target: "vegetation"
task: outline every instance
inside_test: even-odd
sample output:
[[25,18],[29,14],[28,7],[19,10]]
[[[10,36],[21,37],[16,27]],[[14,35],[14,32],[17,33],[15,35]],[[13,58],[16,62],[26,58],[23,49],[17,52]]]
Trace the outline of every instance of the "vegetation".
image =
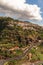
[[[42,60],[43,62],[43,48],[41,47],[40,47],[42,44],[40,46],[35,48],[33,48],[29,51],[32,53],[32,57],[31,61],[41,61]],[[36,48],[37,48],[37,49],[36,50]]]
[[[43,40],[43,27],[37,25],[27,22],[26,22],[15,20],[9,17],[0,17],[0,58],[5,58],[3,59],[7,58],[11,58],[17,56],[22,55],[23,52],[22,47],[24,49],[25,48],[29,45],[33,43],[34,42],[35,42],[37,46],[37,42],[41,40]],[[29,61],[32,61],[43,60],[43,43],[39,46],[38,47],[37,51],[36,48],[32,48],[30,51],[30,52],[32,55],[32,59]],[[16,61],[12,62],[15,63],[15,62]],[[10,63],[9,65],[11,65]],[[7,63],[7,65],[8,65],[8,64]],[[12,65],[13,65],[13,64],[12,63]]]

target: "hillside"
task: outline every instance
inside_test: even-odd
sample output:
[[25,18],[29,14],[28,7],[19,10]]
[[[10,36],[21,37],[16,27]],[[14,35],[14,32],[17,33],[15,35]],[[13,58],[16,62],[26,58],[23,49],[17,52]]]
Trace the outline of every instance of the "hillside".
[[43,39],[43,28],[40,26],[27,22],[20,21],[12,19],[13,18],[5,17],[0,17],[0,43],[15,43],[13,44],[18,43],[22,44],[21,43],[24,45],[26,44],[26,41],[28,45],[29,41],[31,42],[36,39],[41,38],[39,39]]
[[[43,40],[43,27],[40,26],[35,24],[33,24],[29,22],[26,22],[26,21],[19,21],[19,20],[15,20],[9,17],[0,17],[0,58],[4,58],[5,59],[5,58],[9,58],[10,57],[10,58],[15,56],[21,55],[23,53],[23,49],[25,49],[26,47],[29,46],[30,44],[33,44],[33,41],[37,45],[37,42],[40,42],[40,40]],[[31,53],[35,53],[34,48],[32,50],[30,50]],[[43,56],[43,51],[38,48],[39,49],[38,52],[40,52],[41,55],[41,51]],[[41,46],[41,48],[43,49],[42,46],[43,44],[40,45],[39,47]],[[33,54],[33,57],[36,56]],[[37,50],[36,53],[37,53]],[[40,50],[40,51],[39,50]],[[38,54],[39,54],[39,53]],[[35,59],[36,59],[36,58]]]

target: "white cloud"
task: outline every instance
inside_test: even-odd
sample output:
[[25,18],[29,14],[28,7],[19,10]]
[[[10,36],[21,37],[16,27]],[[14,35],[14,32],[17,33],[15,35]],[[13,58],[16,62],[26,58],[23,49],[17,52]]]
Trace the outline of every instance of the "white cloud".
[[19,19],[24,20],[30,20],[28,19],[33,20],[40,20],[38,21],[42,20],[41,13],[40,15],[41,11],[40,13],[40,7],[39,7],[36,5],[31,5],[26,3],[26,0],[0,0],[0,13],[3,13],[7,16],[13,16],[14,18],[14,16]]

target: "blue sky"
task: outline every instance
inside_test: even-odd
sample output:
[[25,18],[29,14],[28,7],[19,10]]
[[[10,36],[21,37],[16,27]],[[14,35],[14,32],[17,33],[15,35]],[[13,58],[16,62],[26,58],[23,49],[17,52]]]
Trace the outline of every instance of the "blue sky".
[[[27,0],[27,3],[30,4],[34,4],[38,5],[41,9],[41,13],[42,11],[41,15],[43,19],[43,0]],[[38,24],[43,26],[43,20],[39,22],[32,22]]]

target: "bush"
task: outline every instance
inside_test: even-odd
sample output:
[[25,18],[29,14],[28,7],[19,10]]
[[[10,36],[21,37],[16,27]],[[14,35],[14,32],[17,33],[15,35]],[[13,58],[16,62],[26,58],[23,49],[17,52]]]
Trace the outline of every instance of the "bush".
[[36,59],[38,59],[36,55],[33,54],[31,61],[33,62],[38,60]]

